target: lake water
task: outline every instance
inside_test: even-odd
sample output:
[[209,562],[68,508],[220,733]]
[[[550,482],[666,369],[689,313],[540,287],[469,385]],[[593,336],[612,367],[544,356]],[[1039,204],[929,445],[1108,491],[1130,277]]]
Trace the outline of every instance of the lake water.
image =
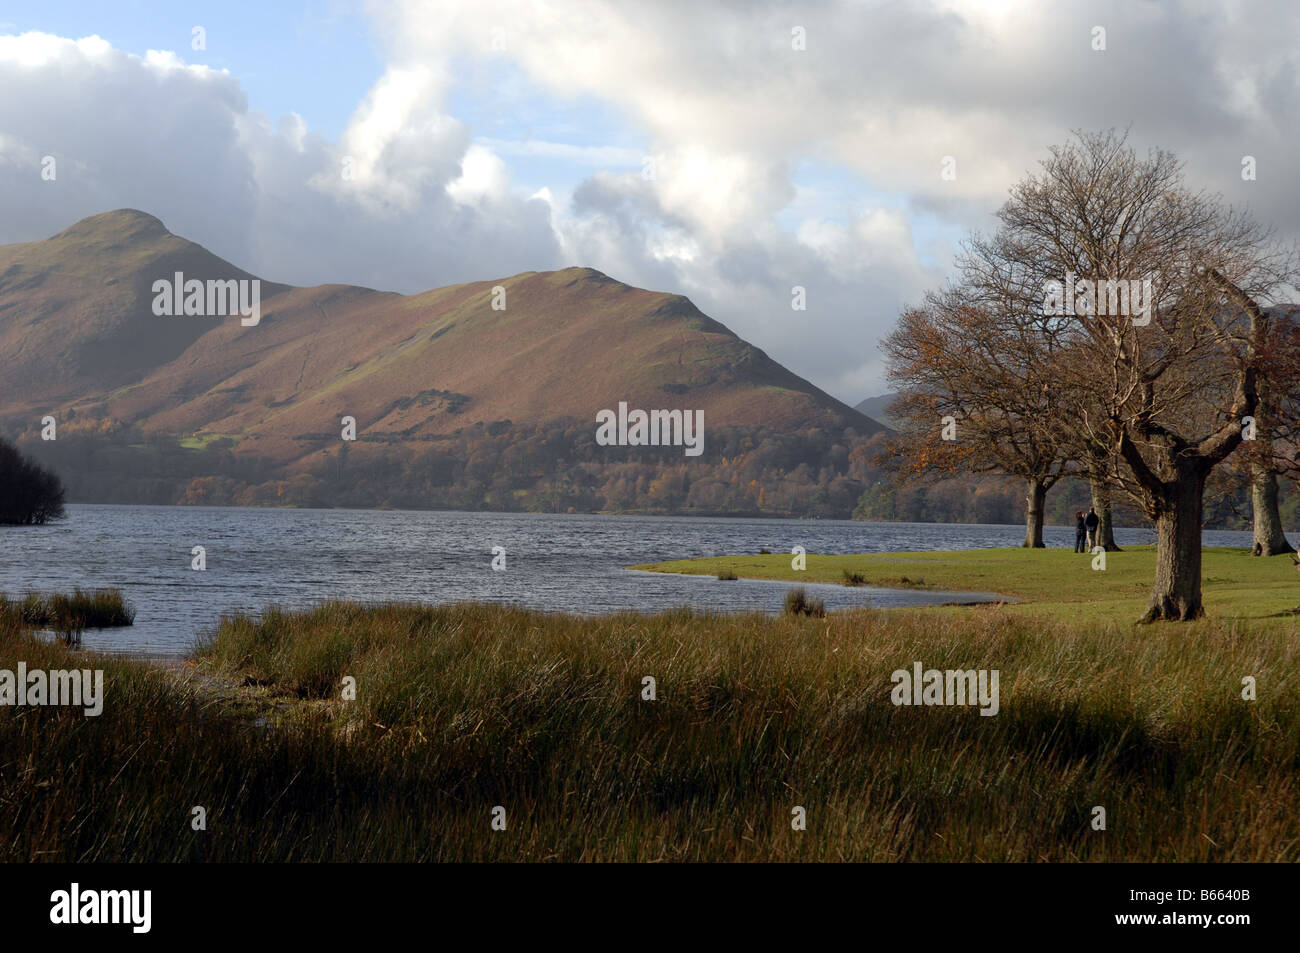
[[[138,611],[134,627],[87,631],[84,645],[100,650],[182,656],[225,612],[257,612],[267,606],[304,607],[329,598],[434,603],[474,600],[517,604],[547,610],[598,613],[629,609],[653,611],[685,605],[717,611],[780,611],[788,583],[630,572],[627,565],[693,557],[770,551],[788,553],[795,544],[815,553],[833,554],[1016,546],[1023,540],[1024,526],[488,513],[70,505],[68,520],[48,527],[0,527],[0,591],[15,597],[30,589],[48,593],[82,587],[119,587]],[[906,591],[809,584],[829,607],[918,605],[981,598],[968,593]],[[1250,546],[1250,532],[1206,531],[1205,545]],[[1073,527],[1047,527],[1044,538],[1049,546],[1073,547]],[[1119,545],[1155,542],[1151,529],[1117,529]],[[191,570],[191,548],[205,546],[207,570]],[[506,549],[506,571],[491,570],[493,546]]]

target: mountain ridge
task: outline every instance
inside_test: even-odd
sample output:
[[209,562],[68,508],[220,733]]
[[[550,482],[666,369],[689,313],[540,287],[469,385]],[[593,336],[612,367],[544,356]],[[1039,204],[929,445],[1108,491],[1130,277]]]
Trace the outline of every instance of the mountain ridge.
[[899,395],[894,392],[888,392],[883,394],[867,398],[854,405],[855,409],[887,429],[897,430],[897,421],[887,413],[887,408]]
[[[0,247],[0,364],[14,370],[0,387],[0,419],[29,426],[46,413],[198,441],[222,440],[292,469],[322,451],[326,434],[338,438],[341,417],[354,416],[363,441],[428,441],[468,427],[506,422],[533,427],[561,419],[595,424],[595,413],[624,401],[631,407],[703,409],[707,428],[843,431],[866,438],[880,425],[784,367],[679,294],[635,288],[592,268],[582,266],[437,287],[410,296],[340,283],[301,287],[267,281],[170,232],[159,218],[137,209],[122,209],[87,217],[45,240]],[[163,317],[152,314],[153,283],[177,272],[187,279],[261,281],[261,320],[247,328],[236,317]]]

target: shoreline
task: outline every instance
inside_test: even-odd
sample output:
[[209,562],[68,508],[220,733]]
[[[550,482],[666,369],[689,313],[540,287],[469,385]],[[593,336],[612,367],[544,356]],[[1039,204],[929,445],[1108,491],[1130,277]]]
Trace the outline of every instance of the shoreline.
[[[630,568],[648,572],[709,576],[727,572],[740,579],[776,581],[790,585],[826,585],[859,588],[874,585],[894,589],[913,588],[961,593],[990,593],[1005,597],[1004,603],[1012,612],[1059,616],[1079,614],[1115,622],[1135,621],[1142,613],[1154,574],[1155,548],[1149,545],[1126,545],[1121,551],[1104,554],[1104,558],[1059,548],[1029,549],[1018,547],[826,555],[807,552],[804,569],[794,569],[789,553],[738,554],[638,564]],[[1276,558],[1262,560],[1242,548],[1202,546],[1202,581],[1206,612],[1226,618],[1271,619],[1287,616],[1300,600],[1300,583],[1289,561]],[[861,585],[846,585],[849,574],[864,581]]]
[[[885,606],[862,606],[868,608],[887,610],[921,609],[945,606],[969,606],[1011,604],[1021,601],[1015,597],[992,591],[943,588],[925,585],[901,586],[874,586],[867,584],[850,585],[822,580],[797,581],[765,576],[739,575],[733,580],[712,579],[717,582],[741,581],[787,587],[795,586],[840,592],[850,590],[861,593],[869,598],[873,593],[906,594],[922,592],[940,596],[986,596],[987,598],[961,602],[917,603],[909,605]],[[650,569],[644,567],[663,564],[640,564],[624,567],[625,571],[660,575],[670,575],[688,578],[697,578],[704,582],[710,582],[709,573]],[[851,607],[827,608],[827,611],[849,611]]]

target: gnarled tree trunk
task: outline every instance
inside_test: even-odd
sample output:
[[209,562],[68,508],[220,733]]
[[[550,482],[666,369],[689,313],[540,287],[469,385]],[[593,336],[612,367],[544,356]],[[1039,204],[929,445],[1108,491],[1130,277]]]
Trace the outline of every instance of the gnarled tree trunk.
[[1252,467],[1252,499],[1254,539],[1252,551],[1254,555],[1272,556],[1296,552],[1285,537],[1278,506],[1278,480],[1275,472],[1265,465],[1256,462]]
[[1030,479],[1027,483],[1026,533],[1022,548],[1045,548],[1043,537],[1043,523],[1045,507],[1045,498],[1048,486],[1041,481]]
[[1159,513],[1156,518],[1157,540],[1157,566],[1148,608],[1142,622],[1162,620],[1185,621],[1200,617],[1203,613],[1201,597],[1201,535],[1203,515],[1203,493],[1206,475],[1202,468],[1193,464],[1182,468],[1176,479],[1164,485]]

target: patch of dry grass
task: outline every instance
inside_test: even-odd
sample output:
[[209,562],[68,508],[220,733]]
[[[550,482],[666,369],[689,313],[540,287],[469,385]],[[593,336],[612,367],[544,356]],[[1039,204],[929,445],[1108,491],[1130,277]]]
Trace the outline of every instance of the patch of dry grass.
[[[1300,788],[1300,650],[1293,625],[1207,622],[1142,630],[985,608],[952,613],[858,611],[815,617],[674,613],[580,618],[483,605],[363,607],[335,602],[307,612],[226,619],[190,674],[177,677],[136,663],[108,662],[106,711],[97,719],[53,709],[0,709],[0,857],[97,860],[543,860],[1297,860],[1300,818],[1292,808]],[[917,661],[928,667],[1000,670],[1000,713],[982,718],[976,708],[895,707],[889,674]],[[255,692],[291,703],[296,715],[259,728],[234,701],[213,702],[198,687],[200,678],[256,684]],[[12,630],[0,636],[2,663],[66,664],[67,652]],[[189,831],[189,809],[208,807],[209,831]],[[1089,828],[1094,805],[1107,808],[1107,831]],[[507,808],[507,831],[489,829],[495,805]],[[1246,674],[1258,680],[1258,701],[1240,698]],[[795,805],[807,810],[807,831],[790,830]],[[345,675],[356,680],[356,701],[341,700]],[[656,700],[644,700],[647,676],[655,679]]]

